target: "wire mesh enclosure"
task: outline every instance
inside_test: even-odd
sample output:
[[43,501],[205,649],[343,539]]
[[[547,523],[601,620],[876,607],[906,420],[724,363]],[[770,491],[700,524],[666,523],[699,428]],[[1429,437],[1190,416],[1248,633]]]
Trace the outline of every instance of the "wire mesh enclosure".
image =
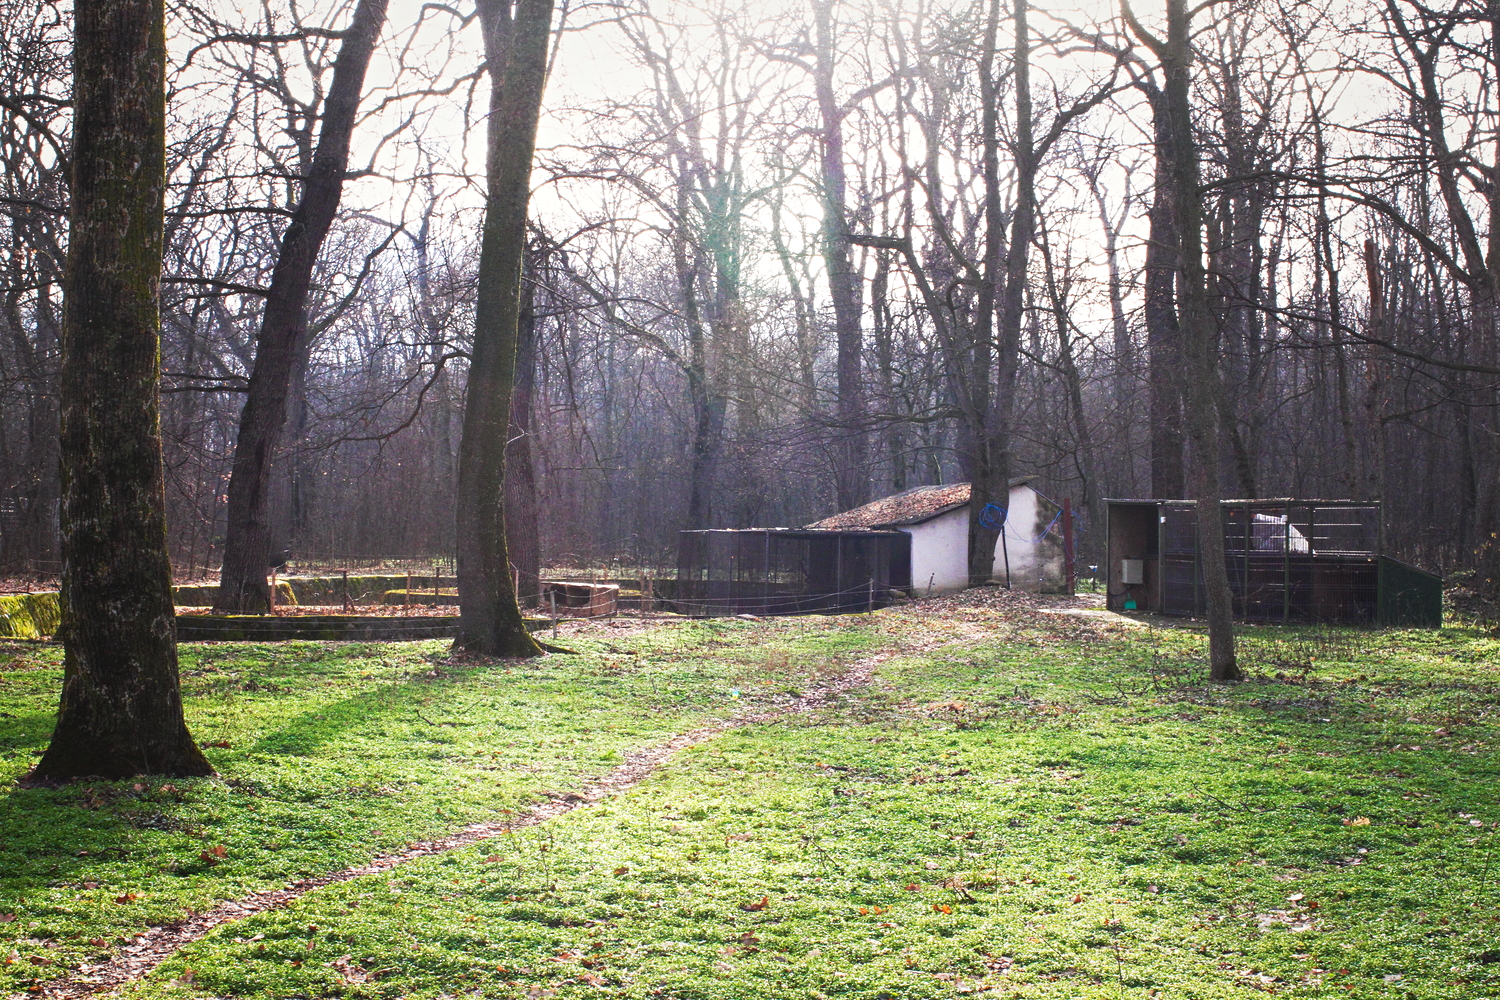
[[[1295,621],[1439,627],[1441,619],[1441,578],[1383,555],[1379,503],[1280,499],[1225,501],[1224,506],[1225,559],[1237,619],[1278,623]],[[1108,606],[1113,610],[1142,610],[1174,615],[1200,615],[1206,612],[1206,595],[1198,548],[1196,503],[1190,501],[1108,500],[1109,530]]]
[[677,593],[672,603],[680,613],[705,616],[734,614],[781,615],[857,612],[887,606],[892,592],[910,588],[910,535],[902,531],[774,529],[681,531],[679,541]]

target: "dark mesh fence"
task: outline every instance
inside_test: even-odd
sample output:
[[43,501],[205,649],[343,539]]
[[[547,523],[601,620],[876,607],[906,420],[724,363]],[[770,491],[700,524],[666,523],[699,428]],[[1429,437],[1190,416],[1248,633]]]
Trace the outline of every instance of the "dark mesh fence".
[[[1441,609],[1441,579],[1381,556],[1380,504],[1339,501],[1269,500],[1261,501],[1227,501],[1224,505],[1225,556],[1236,619],[1271,622],[1305,621],[1362,624],[1430,624]],[[1121,501],[1111,508],[1124,518],[1154,517],[1158,524],[1143,527],[1154,534],[1154,542],[1144,554],[1147,562],[1159,559],[1145,607],[1176,615],[1203,615],[1206,611],[1206,596],[1197,543],[1197,507],[1194,502]],[[1114,554],[1111,559],[1139,557],[1133,552]]]
[[888,605],[892,592],[910,588],[910,535],[897,531],[827,531],[784,529],[689,530],[679,534],[678,581],[673,606],[681,613],[693,615],[843,613],[870,610]]

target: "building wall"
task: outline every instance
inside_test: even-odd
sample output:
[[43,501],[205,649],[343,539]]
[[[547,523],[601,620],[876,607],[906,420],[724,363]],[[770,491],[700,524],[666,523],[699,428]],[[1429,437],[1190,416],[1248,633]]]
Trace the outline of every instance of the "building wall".
[[[1006,562],[1008,556],[1010,585],[1014,589],[1034,592],[1062,590],[1065,585],[1065,568],[1060,526],[1053,526],[1051,531],[1038,540],[1057,514],[1058,508],[1024,484],[1010,490],[1007,525],[1003,544],[997,539],[993,565],[994,579],[1004,585],[1007,579]],[[915,526],[899,528],[912,536],[912,585],[918,597],[956,592],[967,588],[968,507],[964,507]]]
[[899,528],[911,535],[912,586],[919,597],[957,592],[967,587],[968,510],[966,506],[917,525]]
[[1054,523],[1060,508],[1026,484],[1010,489],[1008,515],[1003,539],[997,541],[994,566],[994,578],[1003,585],[1007,579],[1006,561],[1009,563],[1009,581],[1012,589],[1035,592],[1064,590],[1066,585],[1066,569],[1060,522]]

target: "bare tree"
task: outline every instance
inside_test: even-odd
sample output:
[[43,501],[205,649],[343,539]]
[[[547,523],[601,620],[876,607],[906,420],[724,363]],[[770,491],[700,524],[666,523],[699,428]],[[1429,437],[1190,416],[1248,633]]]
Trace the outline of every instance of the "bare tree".
[[1197,508],[1198,547],[1207,596],[1210,649],[1210,678],[1220,682],[1238,680],[1242,675],[1236,662],[1231,591],[1226,567],[1221,485],[1219,480],[1220,408],[1217,394],[1219,375],[1215,360],[1215,331],[1209,309],[1202,240],[1203,224],[1202,190],[1197,146],[1193,131],[1191,87],[1193,56],[1187,0],[1166,0],[1167,30],[1165,38],[1156,37],[1139,23],[1126,0],[1122,0],[1122,12],[1136,35],[1160,61],[1164,83],[1162,91],[1170,159],[1171,198],[1179,236],[1178,297],[1184,365],[1180,383],[1185,406],[1186,428],[1193,447],[1192,482]]
[[270,609],[267,579],[272,546],[267,500],[271,468],[286,420],[288,399],[299,350],[304,350],[308,324],[306,298],[320,250],[339,207],[366,72],[385,18],[388,0],[359,0],[343,38],[323,112],[319,141],[302,184],[301,196],[284,231],[266,302],[236,443],[234,467],[227,492],[227,524],[223,566],[215,607],[220,610],[261,613]]
[[522,268],[526,244],[526,218],[540,106],[547,73],[548,42],[554,6],[552,0],[480,0],[479,11],[490,83],[486,154],[486,204],[479,269],[474,338],[468,377],[458,471],[457,518],[460,632],[454,647],[486,655],[531,656],[542,652],[527,630],[518,605],[509,564],[504,518],[504,480],[522,296]]

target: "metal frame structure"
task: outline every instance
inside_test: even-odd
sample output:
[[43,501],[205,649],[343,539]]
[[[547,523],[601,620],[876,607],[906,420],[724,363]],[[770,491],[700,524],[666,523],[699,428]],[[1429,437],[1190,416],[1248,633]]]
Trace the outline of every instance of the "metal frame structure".
[[[1441,625],[1441,578],[1384,555],[1380,504],[1369,501],[1281,499],[1224,501],[1225,557],[1237,619],[1266,622],[1304,621],[1437,627]],[[1107,500],[1109,557],[1106,602],[1111,610],[1143,610],[1171,615],[1198,616],[1206,612],[1206,597],[1198,549],[1196,501]],[[1139,584],[1124,584],[1124,560],[1139,561],[1143,578]]]

